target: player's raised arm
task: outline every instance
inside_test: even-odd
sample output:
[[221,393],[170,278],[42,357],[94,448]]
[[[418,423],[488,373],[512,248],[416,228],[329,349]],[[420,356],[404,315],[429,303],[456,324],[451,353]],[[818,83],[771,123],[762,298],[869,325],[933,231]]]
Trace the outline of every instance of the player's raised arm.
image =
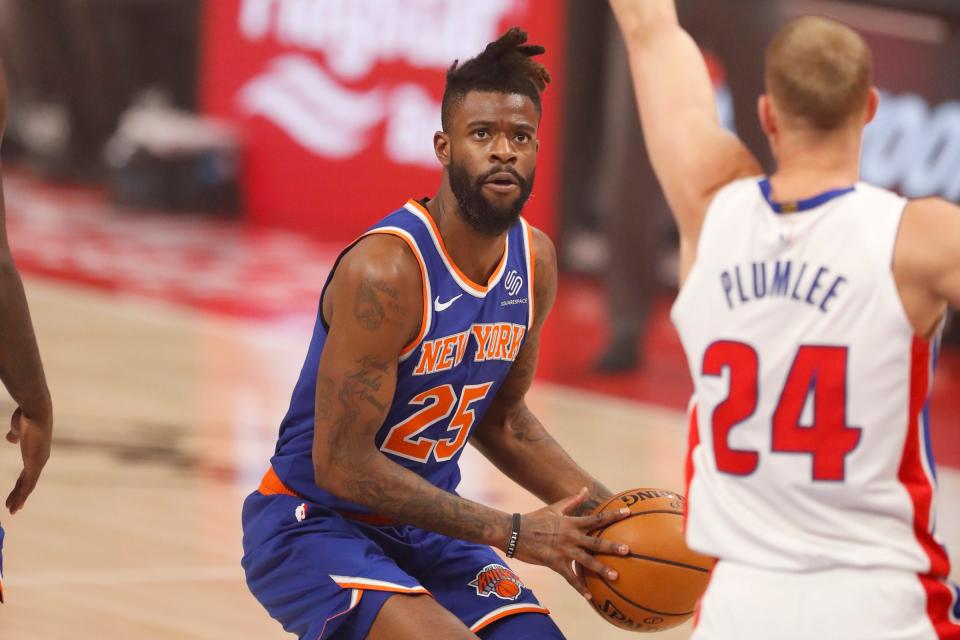
[[546,503],[551,503],[575,493],[582,487],[589,487],[589,498],[580,506],[579,512],[586,512],[613,494],[579,466],[551,436],[526,404],[526,395],[532,384],[538,360],[542,328],[555,301],[557,286],[557,270],[556,251],[550,239],[541,231],[533,229],[534,261],[534,323],[508,375],[476,430],[472,441],[477,448],[501,470]]
[[762,172],[759,164],[742,142],[723,128],[719,121],[713,90],[702,54],[692,39],[679,24],[674,0],[610,0],[628,48],[630,63],[646,144],[655,172],[678,223],[683,243],[695,243],[708,205],[717,191],[732,180]]
[[[12,514],[22,508],[27,498],[34,489],[50,454],[52,431],[52,406],[22,283],[14,262],[7,239],[2,186],[0,184],[0,378],[18,407],[12,417],[7,439],[11,443],[19,443],[23,460],[23,469],[14,488],[6,498],[5,505]],[[0,143],[4,132],[7,103],[7,90],[2,65],[0,65]]]
[[[388,413],[396,388],[399,353],[419,332],[423,304],[418,266],[400,239],[375,236],[362,240],[341,262],[325,296],[332,304],[330,328],[320,361],[317,383],[313,456],[316,484],[336,495],[366,507],[387,518],[454,537],[507,549],[513,526],[511,515],[446,492],[381,454],[374,439]],[[618,552],[615,544],[585,536],[600,523],[621,518],[616,512],[588,518],[567,517],[587,497],[583,493],[522,517],[516,558],[552,567],[586,594],[570,563],[575,560],[589,567],[603,568],[582,547],[606,553]]]

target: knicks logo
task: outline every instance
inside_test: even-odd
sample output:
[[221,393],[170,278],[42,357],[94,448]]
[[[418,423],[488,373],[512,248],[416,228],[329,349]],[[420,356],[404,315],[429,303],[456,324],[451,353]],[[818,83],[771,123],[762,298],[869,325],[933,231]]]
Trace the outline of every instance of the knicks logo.
[[505,566],[497,564],[491,564],[484,567],[468,585],[475,588],[477,595],[484,597],[488,597],[492,594],[502,600],[513,601],[519,598],[523,590],[524,586],[517,574]]
[[523,284],[523,278],[518,274],[516,270],[512,270],[505,276],[504,285],[508,294],[511,296],[516,296]]

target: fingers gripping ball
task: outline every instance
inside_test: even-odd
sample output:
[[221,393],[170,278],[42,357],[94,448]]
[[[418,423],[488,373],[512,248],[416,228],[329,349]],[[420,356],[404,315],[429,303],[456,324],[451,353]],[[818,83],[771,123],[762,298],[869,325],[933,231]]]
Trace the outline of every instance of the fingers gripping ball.
[[631,550],[628,556],[603,556],[602,561],[620,574],[618,580],[611,582],[592,572],[586,571],[585,582],[593,597],[591,603],[602,617],[615,626],[638,632],[655,632],[665,630],[681,624],[693,615],[698,601],[705,591],[714,560],[691,551],[684,542],[683,523],[685,499],[682,495],[661,489],[641,488],[620,493],[596,509],[594,513],[606,512],[628,507],[632,514],[625,519],[589,533],[602,539],[627,544]]

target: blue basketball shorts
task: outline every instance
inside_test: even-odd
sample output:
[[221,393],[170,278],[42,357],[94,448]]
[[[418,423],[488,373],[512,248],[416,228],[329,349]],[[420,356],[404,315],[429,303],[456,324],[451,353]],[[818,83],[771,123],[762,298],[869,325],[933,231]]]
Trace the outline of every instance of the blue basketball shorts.
[[257,490],[245,499],[242,516],[244,553],[242,564],[250,592],[285,629],[305,640],[364,640],[384,602],[394,594],[428,594],[476,632],[508,616],[524,613],[549,614],[527,587],[492,549],[409,526],[376,526],[347,517],[329,508],[286,494],[264,495]]

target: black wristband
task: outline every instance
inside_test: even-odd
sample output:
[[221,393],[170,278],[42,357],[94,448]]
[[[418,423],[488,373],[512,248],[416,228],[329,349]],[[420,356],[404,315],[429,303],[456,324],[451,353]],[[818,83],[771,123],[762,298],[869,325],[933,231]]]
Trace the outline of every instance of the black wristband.
[[519,513],[514,513],[512,517],[512,527],[506,551],[507,558],[513,558],[517,547],[519,537],[521,516]]

